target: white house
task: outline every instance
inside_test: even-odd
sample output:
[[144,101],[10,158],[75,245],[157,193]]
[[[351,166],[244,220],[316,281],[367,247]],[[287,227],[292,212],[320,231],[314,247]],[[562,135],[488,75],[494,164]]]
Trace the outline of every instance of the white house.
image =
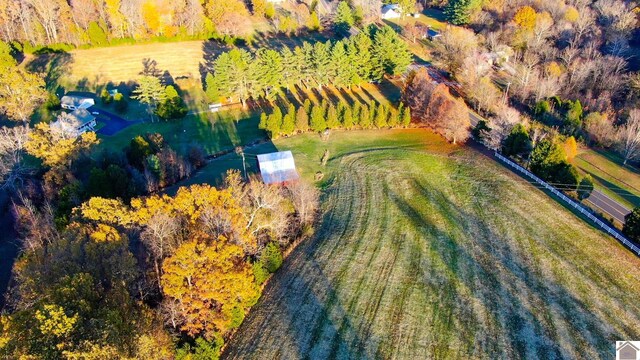
[[285,151],[283,152],[279,152],[257,155],[258,162],[262,178],[265,184],[277,184],[290,182],[298,180],[299,176],[296,170],[294,159],[291,151]]
[[400,18],[401,16],[401,12],[400,8],[398,4],[389,4],[383,6],[381,12],[381,18],[384,19],[393,19]]
[[70,113],[65,113],[58,117],[58,120],[51,124],[51,129],[59,132],[62,137],[67,138],[72,138],[77,137],[87,131],[92,131],[96,125],[96,119],[87,109],[78,109]]
[[69,110],[86,109],[96,104],[93,98],[77,95],[66,95],[61,98],[61,108]]

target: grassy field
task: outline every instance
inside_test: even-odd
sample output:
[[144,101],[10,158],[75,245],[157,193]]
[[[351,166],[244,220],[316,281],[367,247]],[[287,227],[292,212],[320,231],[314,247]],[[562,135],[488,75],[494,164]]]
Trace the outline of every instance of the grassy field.
[[598,189],[627,207],[632,208],[640,205],[640,170],[630,166],[623,166],[620,158],[609,152],[600,151],[591,149],[582,149],[573,162],[582,172],[591,174]]
[[[534,358],[613,358],[615,340],[640,338],[640,260],[531,186],[474,150],[449,145],[425,130],[334,133],[326,143],[313,134],[278,140],[269,145],[280,150],[291,149],[302,176],[309,179],[317,171],[324,171],[321,219],[314,237],[299,245],[267,286],[262,297],[228,345],[223,357],[228,359],[353,358],[365,359]],[[326,147],[332,154],[326,168],[321,167],[319,158]]]
[[205,113],[187,116],[183,119],[150,123],[148,122],[132,125],[112,136],[100,136],[101,143],[94,148],[97,153],[103,150],[122,151],[135,136],[151,133],[160,133],[169,146],[180,153],[186,153],[190,145],[196,144],[202,146],[207,153],[211,154],[240,145],[244,145],[265,137],[265,133],[258,128],[259,115],[250,112],[236,111],[229,111],[218,113]]
[[157,43],[137,45],[127,45],[112,47],[77,50],[71,52],[72,59],[68,71],[61,80],[66,83],[76,83],[86,79],[91,82],[99,84],[110,82],[116,83],[127,82],[137,79],[143,68],[143,61],[147,59],[156,60],[158,69],[169,72],[172,77],[183,77],[200,78],[199,65],[203,60],[203,41],[186,41],[177,43]]

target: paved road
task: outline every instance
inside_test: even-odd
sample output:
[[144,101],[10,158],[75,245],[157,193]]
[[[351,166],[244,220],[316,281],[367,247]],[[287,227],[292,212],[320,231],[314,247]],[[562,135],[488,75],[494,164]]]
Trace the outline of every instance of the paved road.
[[616,220],[623,224],[624,224],[625,216],[631,212],[631,211],[606,195],[599,191],[594,189],[591,195],[587,200],[595,206],[611,216]]
[[115,114],[108,112],[104,110],[93,107],[88,110],[93,113],[98,113],[97,118],[105,124],[102,128],[97,131],[97,133],[110,136],[115,134],[124,129],[130,126],[142,122],[138,120],[129,121]]

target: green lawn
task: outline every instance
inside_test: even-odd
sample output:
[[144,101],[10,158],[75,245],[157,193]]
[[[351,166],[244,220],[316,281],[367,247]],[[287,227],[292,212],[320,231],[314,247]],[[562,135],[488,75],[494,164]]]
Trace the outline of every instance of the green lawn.
[[622,166],[622,160],[618,156],[610,152],[588,149],[584,149],[578,155],[573,162],[581,172],[591,174],[598,189],[617,201],[630,208],[640,206],[640,170],[630,166]]
[[264,131],[258,129],[259,114],[240,111],[226,111],[214,114],[208,113],[187,116],[183,119],[171,121],[148,122],[132,125],[112,136],[100,136],[101,143],[95,149],[96,153],[108,149],[114,151],[122,151],[134,137],[148,133],[160,133],[171,148],[183,154],[187,151],[190,145],[197,144],[203,147],[208,154],[213,154],[217,152],[255,141],[265,137]]
[[[308,358],[312,359],[375,358],[393,359],[524,358],[613,358],[616,339],[640,338],[640,260],[611,239],[582,221],[540,191],[473,149],[453,146],[424,130],[398,131],[361,131],[334,133],[327,142],[312,134],[274,141],[272,148],[293,151],[300,173],[308,180],[317,171],[324,171],[321,217],[314,237],[300,244],[288,257],[282,269],[270,281],[261,298],[227,346],[223,359]],[[325,169],[320,164],[320,156],[326,147],[332,155]]]

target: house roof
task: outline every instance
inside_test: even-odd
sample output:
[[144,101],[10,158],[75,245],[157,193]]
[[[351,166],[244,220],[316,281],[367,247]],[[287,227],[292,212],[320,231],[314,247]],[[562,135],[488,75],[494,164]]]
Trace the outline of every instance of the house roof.
[[628,341],[627,341],[622,344],[622,345],[617,348],[617,350],[619,350],[626,347],[630,346],[631,347],[637,351],[640,350],[640,348],[637,347],[630,342]]
[[88,110],[84,109],[78,109],[68,114],[71,116],[75,118],[78,122],[78,127],[84,126],[94,120],[95,120],[95,116],[92,115]]
[[299,179],[299,176],[296,170],[294,159],[291,151],[286,151],[282,152],[279,152],[257,155],[261,174],[264,183],[271,184],[280,183]]
[[78,108],[81,104],[85,103],[89,103],[94,104],[94,100],[92,98],[78,95],[66,95],[61,98],[61,104],[64,105],[72,105]]
[[391,10],[399,10],[399,4],[389,4],[382,6],[382,11],[383,13],[388,11]]

